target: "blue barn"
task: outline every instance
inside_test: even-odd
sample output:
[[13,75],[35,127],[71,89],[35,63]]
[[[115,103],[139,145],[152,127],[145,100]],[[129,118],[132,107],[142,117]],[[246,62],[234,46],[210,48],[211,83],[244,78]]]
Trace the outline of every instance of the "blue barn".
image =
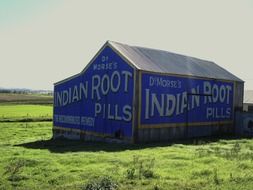
[[54,87],[54,103],[53,132],[54,138],[61,137],[91,141],[121,141],[133,143],[143,142],[164,141],[176,139],[215,135],[235,132],[235,112],[243,108],[243,98],[244,82],[231,73],[212,62],[165,51],[127,45],[111,41],[107,41],[94,57],[80,73],[56,83]]

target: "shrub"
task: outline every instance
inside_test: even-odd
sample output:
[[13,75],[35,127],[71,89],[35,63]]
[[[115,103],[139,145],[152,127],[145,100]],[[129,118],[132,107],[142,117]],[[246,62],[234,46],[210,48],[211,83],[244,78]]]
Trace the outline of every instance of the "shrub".
[[127,169],[126,173],[127,171],[126,175],[126,178],[131,180],[134,179],[135,175],[135,168],[130,168],[128,169]]
[[5,167],[5,175],[9,174],[9,177],[7,179],[12,182],[15,182],[27,179],[27,177],[20,174],[23,167],[31,167],[37,164],[37,161],[29,159],[21,158],[15,158],[11,160],[10,160],[9,164]]
[[101,178],[89,181],[84,187],[83,190],[117,190],[118,188],[118,183],[114,181],[111,177],[105,176],[103,177],[101,177]]
[[214,169],[214,173],[213,178],[214,184],[219,185],[221,183],[221,179],[219,178],[217,169]]
[[233,146],[231,150],[231,155],[234,156],[238,157],[239,153],[241,149],[241,147],[239,143],[237,141]]
[[27,167],[31,167],[37,164],[37,161],[29,159],[23,158],[15,158],[11,160],[10,160],[8,165],[5,168],[5,174],[9,173],[10,174],[15,174],[19,172],[21,168],[25,166]]
[[137,177],[139,179],[143,178],[141,177],[148,178],[153,178],[155,176],[154,173],[154,166],[155,160],[154,158],[142,159],[138,156],[134,156],[133,159],[132,163],[130,165],[131,167],[127,169],[126,174],[126,178],[131,180]]
[[156,183],[153,187],[153,190],[161,190],[161,187],[157,184]]

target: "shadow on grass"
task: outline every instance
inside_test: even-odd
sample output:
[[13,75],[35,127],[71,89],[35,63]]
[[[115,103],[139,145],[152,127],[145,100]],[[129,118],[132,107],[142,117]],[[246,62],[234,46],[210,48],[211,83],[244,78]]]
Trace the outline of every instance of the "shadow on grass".
[[17,122],[21,122],[19,123],[26,122],[48,122],[52,121],[52,117],[34,117],[32,118],[0,118],[0,123],[3,122],[3,123],[7,123],[12,122],[12,123]]
[[166,143],[160,144],[162,143],[142,144],[127,144],[119,143],[97,142],[87,142],[75,140],[61,139],[51,139],[49,140],[41,140],[22,144],[14,145],[16,146],[20,146],[31,149],[47,149],[51,152],[57,153],[72,152],[96,152],[100,151],[111,152],[116,152],[128,150],[135,150],[154,147],[169,146],[172,144],[170,143]]
[[216,142],[220,140],[234,140],[239,138],[232,136],[221,136],[223,137],[202,138],[194,139],[180,140],[176,140],[172,142],[160,142],[156,143],[128,144],[118,143],[96,142],[87,142],[75,140],[61,139],[40,140],[32,142],[14,145],[16,146],[20,146],[31,149],[46,149],[50,151],[51,152],[57,153],[74,152],[96,152],[100,151],[111,152],[116,152],[128,150],[139,150],[147,148],[153,148],[166,147],[174,145],[197,145],[195,146]]

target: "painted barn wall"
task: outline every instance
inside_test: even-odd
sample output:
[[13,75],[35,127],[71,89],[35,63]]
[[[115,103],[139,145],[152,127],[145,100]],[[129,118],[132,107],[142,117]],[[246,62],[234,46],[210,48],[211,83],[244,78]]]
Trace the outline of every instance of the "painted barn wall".
[[[234,116],[233,103],[235,94],[234,91],[234,82],[219,80],[182,76],[175,76],[157,74],[146,72],[142,72],[141,77],[141,91],[139,95],[139,104],[141,109],[139,119],[138,142],[162,141],[166,141],[174,139],[187,138],[205,136],[233,133]],[[175,103],[175,107],[173,112],[173,102]],[[220,95],[215,96],[216,92]],[[193,98],[197,96],[199,98]]]
[[128,64],[108,46],[105,46],[89,66],[79,75],[56,85],[55,88],[55,101],[57,101],[58,94],[67,94],[70,99],[67,104],[61,106],[55,102],[54,113],[54,126],[66,128],[74,128],[97,135],[111,136],[111,137],[132,139],[133,110],[134,78],[134,69]]
[[[54,115],[53,122],[54,126],[60,126],[66,128],[70,128],[79,129],[80,127],[80,117],[79,119],[80,111],[80,103],[79,98],[80,100],[79,93],[79,85],[81,82],[82,77],[80,75],[69,80],[64,83],[57,85],[54,88]],[[78,100],[75,95],[73,98],[74,89],[75,86],[78,86]],[[76,116],[79,118],[74,118],[74,116]]]

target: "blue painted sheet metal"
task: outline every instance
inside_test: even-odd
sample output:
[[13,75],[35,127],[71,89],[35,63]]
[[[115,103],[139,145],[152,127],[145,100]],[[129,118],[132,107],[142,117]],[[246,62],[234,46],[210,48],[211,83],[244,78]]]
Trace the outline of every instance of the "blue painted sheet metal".
[[181,123],[190,124],[201,124],[228,121],[233,120],[233,83],[215,80],[191,78],[174,76],[170,76],[147,73],[143,72],[141,78],[141,107],[140,124],[143,125],[168,124],[177,124]]
[[70,80],[55,86],[54,103],[54,126],[59,126],[69,128],[75,128],[87,131],[114,136],[115,134],[119,136],[128,137],[132,136],[133,103],[134,85],[134,69],[129,65],[109,47],[107,45],[90,65],[85,72]]

